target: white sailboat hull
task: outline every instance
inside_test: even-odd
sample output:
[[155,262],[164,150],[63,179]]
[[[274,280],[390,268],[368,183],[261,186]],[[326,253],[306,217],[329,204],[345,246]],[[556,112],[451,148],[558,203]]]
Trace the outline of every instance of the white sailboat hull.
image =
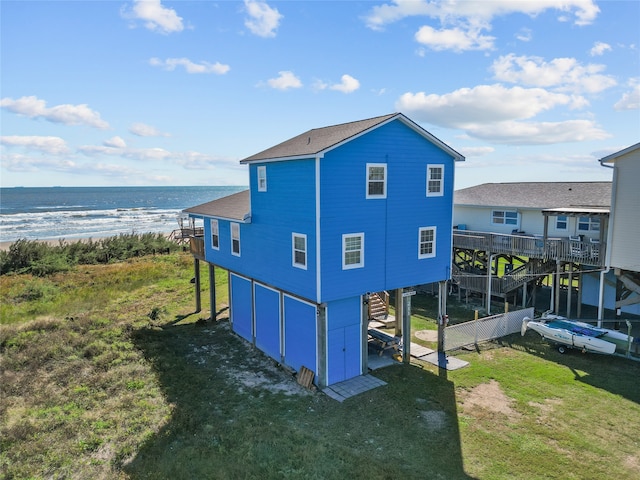
[[[524,318],[521,332],[523,336],[528,328],[535,331],[543,337],[555,343],[573,348],[577,348],[590,352],[606,354],[613,354],[616,348],[616,344],[594,336],[584,335],[562,328],[548,324],[545,320],[537,321]],[[585,328],[593,329],[587,323]]]

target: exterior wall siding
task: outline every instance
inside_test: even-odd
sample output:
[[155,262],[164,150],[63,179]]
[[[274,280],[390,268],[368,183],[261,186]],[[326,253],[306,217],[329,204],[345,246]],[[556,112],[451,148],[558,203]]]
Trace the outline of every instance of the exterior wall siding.
[[[451,201],[453,190],[453,159],[412,130],[399,122],[392,122],[335,150],[328,152],[320,162],[321,176],[321,189],[322,301],[358,296],[365,292],[399,288],[448,278],[449,272],[451,233]],[[342,234],[364,233],[364,268],[342,270]],[[387,164],[387,199],[366,199],[366,163]],[[437,226],[437,248],[440,255],[431,259],[418,260],[418,228]],[[426,197],[426,173],[428,164],[441,164],[445,165],[444,196]]]
[[638,179],[640,179],[640,149],[623,157],[617,159],[614,165],[617,170],[616,179],[614,216],[612,233],[611,264],[614,267],[640,272],[640,252],[638,248],[640,236],[640,224],[638,210],[640,203],[640,189],[638,185]]

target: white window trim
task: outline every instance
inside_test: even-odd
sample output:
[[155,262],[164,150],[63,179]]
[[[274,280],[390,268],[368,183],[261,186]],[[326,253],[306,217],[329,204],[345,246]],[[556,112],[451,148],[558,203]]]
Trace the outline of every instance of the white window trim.
[[[231,254],[235,256],[241,256],[240,232],[240,225],[237,223],[232,222],[230,225],[231,247]],[[238,244],[238,252],[234,252],[234,240],[237,240]],[[237,232],[237,239],[234,238],[234,228]]]
[[[267,185],[266,166],[258,166],[257,169],[257,188],[259,192],[266,192],[267,190]],[[263,185],[261,183],[261,178],[264,180]]]
[[[292,263],[293,267],[302,269],[307,270],[308,257],[307,244],[307,235],[298,233],[292,233]],[[295,242],[296,238],[302,238],[304,241],[304,249],[305,263],[303,264],[296,262],[296,253]]]
[[[418,259],[433,258],[436,256],[436,247],[437,231],[435,225],[430,227],[420,227],[418,234]],[[432,252],[428,254],[421,254],[422,238],[422,232],[425,231],[429,231],[429,230],[433,231],[433,245]]]
[[[445,166],[444,164],[443,164],[427,164],[426,181],[426,197],[443,196],[444,194]],[[442,174],[439,180],[439,190],[436,192],[429,192],[429,182],[432,181],[431,174],[431,168],[437,168],[441,169]]]
[[[210,219],[211,235],[211,245],[212,249],[217,250],[221,249],[220,248],[219,223],[217,219]],[[217,247],[213,241],[214,237],[217,237],[218,243]]]
[[[366,199],[386,199],[387,195],[387,164],[383,163],[366,163],[366,182],[365,186],[366,190]],[[369,177],[370,167],[382,167],[384,171],[383,190],[383,194],[377,194],[373,195],[369,194],[369,184],[370,182]]]
[[[364,250],[365,246],[364,239],[364,233],[362,232],[358,233],[344,234],[342,236],[342,269],[345,270],[359,268],[364,268]],[[346,238],[352,238],[355,237],[360,237],[360,262],[356,264],[351,264],[347,265],[345,261],[346,251],[345,244]]]
[[[519,228],[520,222],[520,216],[517,210],[508,210],[492,209],[491,214],[491,225],[501,225],[510,226],[515,228]],[[507,221],[506,213],[516,213],[516,223],[514,224],[505,222]],[[500,223],[501,222],[495,222],[495,212],[501,212],[505,215],[503,216],[504,222]]]
[[[567,231],[569,227],[569,217],[565,215],[557,215],[556,218],[555,226],[556,230],[563,231]],[[566,224],[564,228],[558,226],[558,222],[562,221]],[[559,220],[561,219],[559,218],[564,217],[564,220]]]
[[[600,229],[601,223],[599,218],[593,217],[577,217],[576,230],[580,232],[598,232]],[[579,225],[587,225],[587,229],[581,229]],[[585,222],[580,220],[583,218],[589,219]],[[598,228],[593,228],[596,227]]]

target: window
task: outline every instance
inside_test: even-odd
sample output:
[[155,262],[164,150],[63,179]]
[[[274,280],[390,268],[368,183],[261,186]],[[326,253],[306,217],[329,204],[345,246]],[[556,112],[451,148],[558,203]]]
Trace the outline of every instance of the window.
[[367,164],[367,193],[366,198],[386,198],[386,164]]
[[307,238],[305,234],[292,233],[292,262],[294,267],[305,269],[307,268]]
[[436,253],[436,227],[421,227],[419,230],[419,246],[418,257],[419,259],[435,257]]
[[568,226],[568,217],[564,215],[560,215],[556,217],[556,229],[559,230],[567,230]]
[[494,210],[492,213],[492,223],[495,224],[511,225],[516,226],[518,225],[518,215],[517,211],[508,211]]
[[444,191],[443,187],[444,165],[427,165],[427,187],[426,196],[442,196]]
[[600,231],[600,219],[591,217],[579,217],[578,222],[578,231]]
[[345,234],[342,236],[343,244],[343,269],[359,268],[364,267],[364,233],[360,233],[356,234]]
[[258,166],[257,168],[258,190],[259,192],[263,192],[267,191],[266,166]]
[[218,220],[216,219],[211,219],[210,221],[211,233],[211,245],[213,249],[218,250],[219,250],[219,227]]
[[232,255],[240,256],[240,225],[237,223],[231,223],[231,233]]

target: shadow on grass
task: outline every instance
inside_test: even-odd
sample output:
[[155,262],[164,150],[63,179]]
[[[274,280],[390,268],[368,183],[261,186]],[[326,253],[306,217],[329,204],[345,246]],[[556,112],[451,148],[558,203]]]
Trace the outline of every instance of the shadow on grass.
[[543,340],[532,332],[528,332],[524,337],[518,334],[507,336],[497,343],[517,349],[524,350],[529,353],[564,366],[571,370],[576,380],[607,391],[613,394],[618,395],[640,404],[640,388],[638,388],[637,380],[640,376],[640,362],[616,356],[591,353],[583,353],[578,349],[569,349],[563,354],[559,353],[555,346]]
[[438,376],[414,366],[398,365],[376,371],[374,375],[389,384],[338,403],[319,392],[307,392],[270,359],[230,332],[227,322],[206,322],[142,329],[134,333],[134,341],[154,368],[166,401],[173,406],[172,414],[159,429],[151,434],[133,457],[116,466],[135,479],[227,478],[260,479],[307,478],[330,479],[355,478],[379,479],[390,478],[471,479],[463,470],[454,385],[444,376]]

